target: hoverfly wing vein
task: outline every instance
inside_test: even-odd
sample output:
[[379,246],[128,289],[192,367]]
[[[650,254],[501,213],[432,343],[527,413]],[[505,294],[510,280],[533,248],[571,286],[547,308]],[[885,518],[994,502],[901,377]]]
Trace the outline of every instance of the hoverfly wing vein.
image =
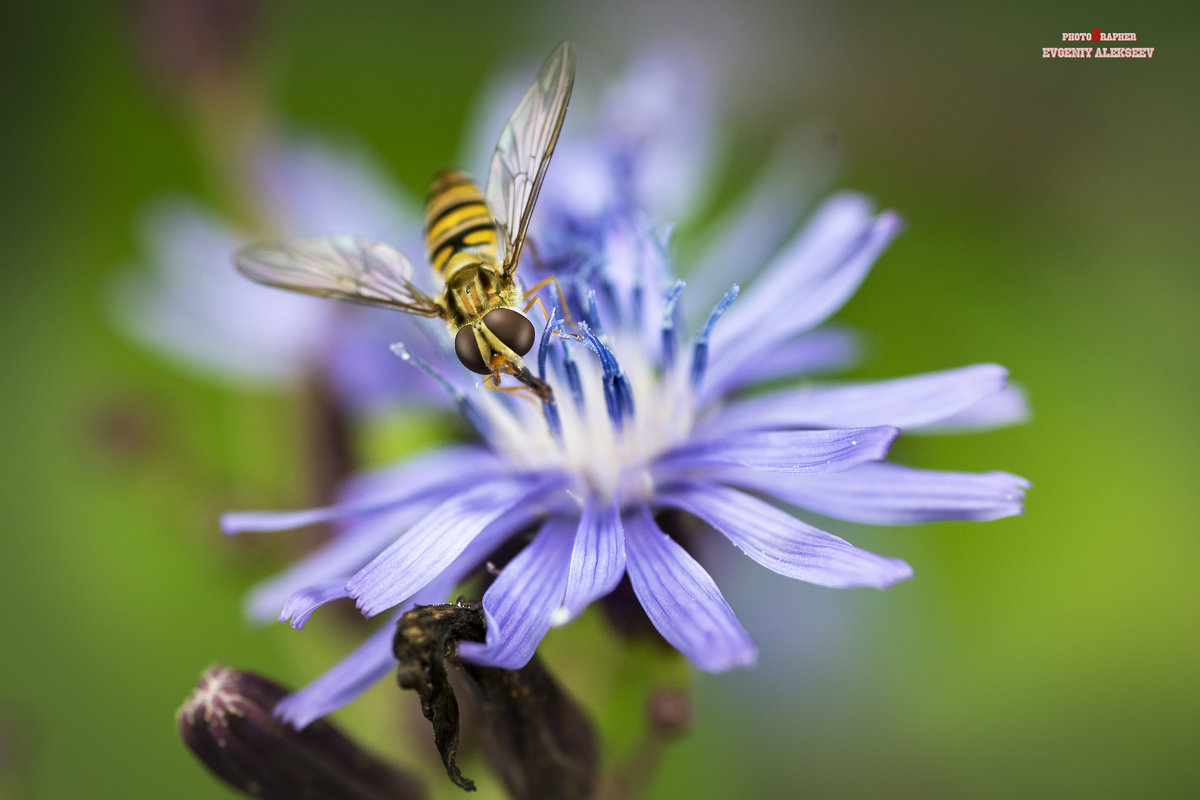
[[425,316],[441,316],[442,312],[436,301],[416,288],[409,280],[412,270],[410,262],[398,251],[388,245],[355,236],[340,235],[315,239],[253,244],[242,248],[234,259],[239,272],[260,283],[307,294],[387,307]]
[[502,234],[499,249],[505,275],[511,274],[517,267],[531,214],[560,132],[573,86],[575,62],[573,46],[564,40],[548,57],[537,77],[516,108],[501,134],[490,166],[485,196],[490,210]]

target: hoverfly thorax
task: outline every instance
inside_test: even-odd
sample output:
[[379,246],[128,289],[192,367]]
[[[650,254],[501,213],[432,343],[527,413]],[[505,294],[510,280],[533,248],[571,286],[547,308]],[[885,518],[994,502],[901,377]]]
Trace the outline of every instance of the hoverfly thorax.
[[411,283],[412,266],[402,254],[388,245],[352,236],[336,236],[291,242],[268,242],[244,247],[234,259],[239,270],[255,281],[300,292],[387,307],[413,314],[444,319],[451,333],[459,360],[473,372],[492,376],[492,384],[498,388],[501,374],[510,374],[546,401],[551,389],[529,371],[522,358],[532,347],[537,332],[522,312],[530,307],[516,277],[529,221],[564,119],[574,80],[574,52],[569,42],[562,42],[550,55],[501,132],[482,191],[468,175],[456,170],[443,170],[434,179],[425,207],[424,226],[429,262],[445,289],[430,296]]

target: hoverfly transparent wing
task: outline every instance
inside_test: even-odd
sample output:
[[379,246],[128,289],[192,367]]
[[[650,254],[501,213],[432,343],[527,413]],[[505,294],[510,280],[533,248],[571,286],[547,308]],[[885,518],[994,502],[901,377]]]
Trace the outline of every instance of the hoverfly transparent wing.
[[442,316],[442,311],[434,299],[423,293],[409,281],[413,267],[402,254],[388,245],[349,235],[338,235],[324,238],[251,244],[239,250],[235,256],[236,268],[246,277],[266,285],[322,297],[330,297],[363,304],[382,306],[429,317]]
[[510,275],[517,267],[531,214],[562,126],[574,81],[575,61],[573,45],[564,40],[552,52],[503,129],[491,162],[485,194],[488,206],[500,230],[499,252],[505,275]]

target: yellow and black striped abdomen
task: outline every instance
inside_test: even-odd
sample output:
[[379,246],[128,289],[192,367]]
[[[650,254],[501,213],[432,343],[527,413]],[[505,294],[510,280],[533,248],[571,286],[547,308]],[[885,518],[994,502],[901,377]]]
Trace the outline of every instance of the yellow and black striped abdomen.
[[443,169],[435,178],[427,198],[424,221],[428,256],[434,269],[445,278],[444,267],[455,253],[466,251],[477,255],[493,264],[498,262],[497,229],[481,191],[466,173]]

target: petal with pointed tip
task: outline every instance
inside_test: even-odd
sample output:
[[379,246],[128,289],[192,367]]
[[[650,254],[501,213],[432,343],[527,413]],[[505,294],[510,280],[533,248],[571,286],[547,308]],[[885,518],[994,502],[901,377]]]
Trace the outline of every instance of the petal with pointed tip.
[[615,502],[606,502],[588,497],[575,536],[563,606],[572,619],[582,612],[590,603],[612,591],[618,584],[625,573],[626,557],[624,537],[619,508]]
[[351,578],[346,586],[365,615],[372,616],[404,601],[440,575],[488,525],[520,504],[558,485],[560,478],[555,477],[508,479],[484,481],[447,500],[432,510],[401,537]]
[[702,519],[724,534],[753,560],[782,575],[820,585],[838,588],[865,586],[881,588],[912,577],[912,569],[901,560],[885,558],[860,549],[833,535],[808,525],[761,500],[734,489],[716,484],[695,482],[666,489],[659,494],[658,501],[688,512]]
[[987,521],[1023,513],[1023,500],[1030,483],[1021,477],[1004,472],[970,473],[918,469],[892,463],[864,465],[837,475],[784,476],[742,469],[712,473],[711,478],[771,495],[778,499],[830,517],[865,523],[894,525],[946,520]]
[[849,469],[865,462],[883,459],[899,431],[894,427],[875,427],[822,430],[774,431],[756,431],[744,432],[689,443],[665,454],[655,464],[655,474],[661,477],[713,467],[740,466],[774,472],[799,473],[814,473]]
[[840,427],[888,425],[903,428],[935,422],[957,413],[1003,390],[1008,371],[995,364],[979,364],[966,367],[882,381],[852,385],[808,387],[781,391],[750,399],[733,405],[710,422],[712,429],[722,431],[785,428]]
[[517,670],[528,663],[542,639],[552,626],[556,612],[562,605],[572,553],[573,535],[579,523],[575,517],[549,519],[529,544],[506,565],[483,597],[483,606],[487,622],[486,642],[482,643],[463,641],[458,644],[458,656],[471,663]]
[[623,520],[628,554],[627,569],[635,593],[652,623],[665,639],[701,669],[712,672],[721,672],[735,667],[752,665],[756,659],[756,648],[708,573],[678,544],[661,530],[645,506],[625,515]]

